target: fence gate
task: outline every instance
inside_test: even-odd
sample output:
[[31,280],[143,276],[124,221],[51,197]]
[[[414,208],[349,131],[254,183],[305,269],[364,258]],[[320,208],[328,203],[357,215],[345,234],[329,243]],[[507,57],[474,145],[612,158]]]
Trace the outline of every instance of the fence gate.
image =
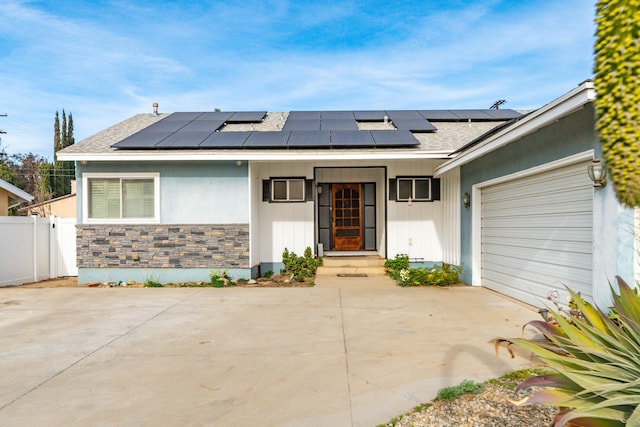
[[73,276],[77,276],[78,272],[76,258],[76,218],[69,218],[51,217],[50,232],[50,278]]

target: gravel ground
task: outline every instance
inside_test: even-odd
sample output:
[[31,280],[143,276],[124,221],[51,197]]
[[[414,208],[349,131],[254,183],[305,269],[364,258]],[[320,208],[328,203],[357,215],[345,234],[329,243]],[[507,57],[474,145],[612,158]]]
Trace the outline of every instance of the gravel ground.
[[482,393],[474,395],[465,395],[453,400],[437,400],[414,412],[397,418],[383,425],[385,427],[523,427],[549,427],[558,410],[556,408],[533,405],[516,406],[506,399],[520,400],[532,391],[530,389],[516,393],[512,390],[522,379],[501,378],[487,382]]

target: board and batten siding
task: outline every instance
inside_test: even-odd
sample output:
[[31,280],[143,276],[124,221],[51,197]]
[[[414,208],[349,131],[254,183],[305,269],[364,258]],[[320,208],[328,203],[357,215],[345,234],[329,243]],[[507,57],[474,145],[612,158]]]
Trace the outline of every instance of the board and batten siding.
[[313,178],[313,165],[309,162],[262,162],[256,164],[252,171],[256,175],[254,196],[258,192],[259,198],[252,198],[257,205],[258,216],[252,215],[257,222],[257,227],[252,226],[252,230],[260,235],[252,240],[259,245],[259,259],[254,261],[262,263],[277,263],[282,261],[282,253],[285,248],[298,255],[302,255],[306,247],[311,247],[314,254],[314,201],[298,202],[271,203],[262,201],[262,180],[278,177],[295,177],[309,179]]
[[[443,260],[444,219],[442,201],[430,202],[413,202],[411,206],[406,202],[399,202],[387,200],[387,233],[388,251],[387,258],[392,258],[398,254],[407,254],[412,261],[439,262]],[[433,176],[435,167],[440,164],[442,160],[429,159],[427,160],[407,160],[389,161],[388,166],[388,179],[394,179],[399,176]]]
[[456,168],[441,176],[441,194],[443,214],[442,245],[443,262],[448,264],[457,265],[461,264],[460,237],[462,198],[460,191],[460,169]]
[[481,281],[484,286],[536,306],[541,306],[552,291],[557,291],[561,296],[561,303],[565,303],[565,285],[580,293],[589,300],[592,300],[593,252],[593,186],[586,173],[589,162],[580,162],[541,173],[481,188]]

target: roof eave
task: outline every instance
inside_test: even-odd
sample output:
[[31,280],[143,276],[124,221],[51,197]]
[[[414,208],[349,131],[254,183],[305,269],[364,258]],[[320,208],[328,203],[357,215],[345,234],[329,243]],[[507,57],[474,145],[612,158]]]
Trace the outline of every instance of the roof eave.
[[595,89],[592,80],[587,80],[571,91],[544,106],[511,125],[489,137],[484,141],[466,149],[462,149],[460,154],[436,168],[435,175],[439,176],[474,160],[486,154],[534,132],[582,108],[595,99]]
[[232,161],[240,160],[249,161],[298,161],[321,160],[375,160],[398,159],[414,159],[418,158],[429,159],[435,158],[439,159],[448,158],[449,151],[390,151],[366,152],[360,151],[346,152],[342,150],[336,150],[328,152],[311,151],[307,152],[293,152],[281,151],[277,152],[253,151],[248,150],[229,152],[182,151],[178,150],[161,151],[154,150],[148,153],[120,151],[116,153],[71,153],[63,155],[58,154],[58,159],[62,161],[93,162],[120,161],[128,162],[133,161]]
[[31,202],[35,197],[17,187],[5,181],[0,179],[0,187],[8,192],[12,196],[14,196],[10,198],[19,202],[17,203],[26,202]]

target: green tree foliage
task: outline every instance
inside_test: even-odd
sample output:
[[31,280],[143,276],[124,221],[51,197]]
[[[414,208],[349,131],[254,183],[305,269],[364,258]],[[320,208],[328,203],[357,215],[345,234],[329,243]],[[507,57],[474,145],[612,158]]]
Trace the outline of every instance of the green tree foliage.
[[57,152],[62,149],[75,143],[73,132],[73,118],[71,112],[67,118],[66,111],[62,110],[62,122],[60,122],[60,116],[56,110],[54,121],[54,153],[55,159],[54,163],[41,169],[42,174],[43,183],[40,187],[43,197],[47,194],[52,198],[63,196],[71,193],[71,181],[75,176],[75,162],[63,161],[57,161]]
[[599,0],[597,4],[596,21],[597,26],[594,69],[596,93],[595,107],[597,118],[596,127],[602,143],[603,155],[620,202],[628,207],[640,206],[640,107],[640,29],[640,0]]

